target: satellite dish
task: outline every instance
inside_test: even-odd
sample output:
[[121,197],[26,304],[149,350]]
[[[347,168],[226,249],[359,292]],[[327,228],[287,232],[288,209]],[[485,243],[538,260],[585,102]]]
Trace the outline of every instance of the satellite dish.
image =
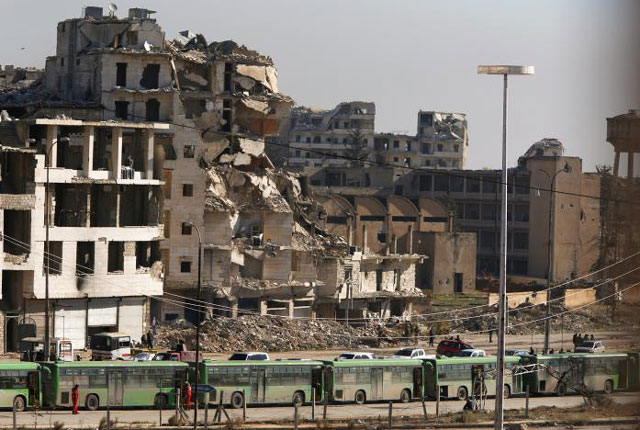
[[109,13],[110,11],[110,16],[113,17],[118,8],[116,4],[112,2],[111,1],[108,5]]

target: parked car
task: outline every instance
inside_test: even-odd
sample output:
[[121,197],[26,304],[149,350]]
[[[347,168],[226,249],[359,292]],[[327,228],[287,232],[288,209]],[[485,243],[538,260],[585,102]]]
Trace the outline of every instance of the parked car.
[[508,356],[526,356],[530,355],[529,351],[527,350],[511,349],[509,349],[505,351],[505,355]]
[[458,357],[486,357],[487,355],[484,349],[466,349],[461,351],[455,356]]
[[368,359],[366,360],[374,359],[376,358],[375,354],[366,352],[349,352],[347,353],[343,353],[338,356],[339,361],[340,360],[359,359]]
[[238,361],[257,361],[270,360],[269,355],[263,352],[236,352],[229,357],[229,360]]
[[439,342],[436,352],[439,355],[443,355],[448,357],[452,357],[458,354],[460,351],[468,349],[475,349],[473,345],[467,342],[461,340],[453,339],[449,339],[447,340],[443,340]]
[[178,353],[174,352],[161,352],[156,354],[155,354],[153,358],[151,359],[154,361],[180,361],[180,357]]
[[152,361],[156,355],[155,353],[143,352],[136,354],[133,358],[134,361]]
[[575,348],[574,352],[579,353],[601,353],[605,352],[605,347],[602,341],[594,341],[588,340],[590,341],[583,341],[581,345]]
[[394,353],[391,358],[396,359],[419,359],[428,358],[427,354],[425,353],[424,349],[420,348],[402,348]]

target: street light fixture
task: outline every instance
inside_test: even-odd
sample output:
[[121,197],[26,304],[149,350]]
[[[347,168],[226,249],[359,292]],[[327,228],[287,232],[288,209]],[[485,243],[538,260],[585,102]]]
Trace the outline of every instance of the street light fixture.
[[500,282],[498,330],[497,374],[496,383],[495,420],[495,430],[502,430],[503,426],[504,412],[504,369],[506,306],[506,274],[507,252],[507,129],[507,89],[508,75],[534,75],[534,66],[510,65],[482,65],[477,68],[477,74],[503,75],[503,120],[502,153],[501,206],[500,257]]
[[[197,430],[198,396],[198,388],[199,380],[198,376],[199,372],[200,337],[200,326],[201,320],[200,315],[200,311],[196,311],[196,348],[195,369],[194,376],[195,380],[194,389],[194,430]],[[186,224],[191,226],[196,230],[198,237],[198,262],[197,285],[197,302],[200,303],[201,287],[201,265],[202,243],[202,238],[198,227],[193,222],[187,222]]]
[[562,169],[557,170],[552,176],[545,169],[539,169],[539,171],[545,174],[550,181],[549,199],[548,230],[548,248],[547,271],[547,293],[546,308],[545,331],[543,354],[547,354],[550,348],[550,338],[551,324],[550,320],[551,310],[550,294],[552,274],[552,270],[553,232],[554,219],[555,187],[555,182],[557,175],[563,172],[567,173],[571,173],[571,166],[566,162]]

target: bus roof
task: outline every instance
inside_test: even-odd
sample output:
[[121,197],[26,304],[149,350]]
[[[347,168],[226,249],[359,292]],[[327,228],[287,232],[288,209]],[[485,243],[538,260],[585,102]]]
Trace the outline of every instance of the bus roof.
[[[497,360],[497,356],[488,356],[486,357],[451,357],[447,358],[425,359],[428,361],[437,365],[450,364],[478,364],[495,363]],[[520,357],[510,356],[505,356],[505,363],[516,363],[520,361]]]
[[368,359],[346,360],[339,360],[323,361],[323,363],[332,365],[334,367],[370,367],[393,366],[404,366],[411,367],[409,366],[417,367],[422,365],[422,360],[414,359],[391,359],[380,358],[376,359]]
[[323,364],[323,361],[309,360],[214,360],[206,359],[201,363],[207,366],[246,366],[250,365],[267,366],[283,366],[285,365],[290,366],[294,365],[303,366],[319,366]]
[[0,370],[36,370],[39,368],[39,364],[34,362],[7,361],[0,361]]
[[88,367],[92,368],[109,367],[184,367],[188,367],[188,364],[184,362],[174,361],[131,361],[115,360],[113,361],[81,361],[67,362],[63,361],[51,362],[40,363],[51,367],[68,368],[79,368]]
[[563,358],[621,358],[626,358],[628,354],[624,353],[565,353],[561,354],[556,354],[538,355],[528,356],[534,359],[543,360],[549,360]]

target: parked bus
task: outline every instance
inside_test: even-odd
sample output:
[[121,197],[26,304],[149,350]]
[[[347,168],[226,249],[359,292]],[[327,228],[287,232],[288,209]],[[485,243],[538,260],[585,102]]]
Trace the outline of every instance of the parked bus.
[[367,401],[399,400],[407,403],[413,398],[422,398],[424,382],[423,360],[407,359],[375,359],[373,360],[338,360],[325,362],[327,371],[326,382],[326,388],[329,395],[329,400],[339,402],[354,402],[358,404],[362,404]]
[[541,355],[523,357],[522,365],[531,365],[536,364],[544,366],[526,374],[523,381],[524,386],[528,385],[531,392],[540,394],[547,393],[554,393],[560,396],[574,392],[576,384],[583,384],[590,389],[610,393],[628,385],[628,363],[629,359],[627,354],[612,354],[569,353],[565,354]]
[[[496,394],[496,376],[497,356],[488,357],[428,359],[424,363],[431,365],[425,367],[426,373],[425,395],[436,399],[438,386],[441,398],[457,398],[463,400],[473,394],[479,395],[481,393],[492,396]],[[522,393],[522,376],[513,376],[510,379],[506,378],[504,385],[504,394],[507,399],[510,395]],[[517,365],[521,361],[519,357],[505,356],[505,367],[509,369]],[[483,374],[484,386],[479,385]]]
[[131,355],[131,337],[125,334],[112,332],[105,332],[91,335],[90,340],[90,348],[92,351],[92,360],[112,360],[129,358]]
[[206,395],[206,401],[213,402],[219,402],[220,396],[224,395],[223,401],[235,408],[241,408],[246,400],[247,405],[256,404],[262,404],[291,403],[300,405],[306,403],[311,402],[314,389],[318,403],[323,399],[323,362],[308,360],[229,361],[220,361],[206,360],[200,363],[199,376],[200,383],[213,386],[216,390],[210,395]]
[[95,410],[102,406],[123,407],[164,407],[175,402],[176,389],[183,386],[186,380],[188,367],[186,363],[166,361],[116,361],[90,362],[42,362],[42,383],[44,390],[43,402],[46,406],[65,407],[72,407],[71,392],[74,385],[79,384],[79,404],[89,410]]
[[39,364],[28,362],[0,362],[0,408],[15,408],[16,411],[22,411],[26,408],[41,404],[40,392]]

